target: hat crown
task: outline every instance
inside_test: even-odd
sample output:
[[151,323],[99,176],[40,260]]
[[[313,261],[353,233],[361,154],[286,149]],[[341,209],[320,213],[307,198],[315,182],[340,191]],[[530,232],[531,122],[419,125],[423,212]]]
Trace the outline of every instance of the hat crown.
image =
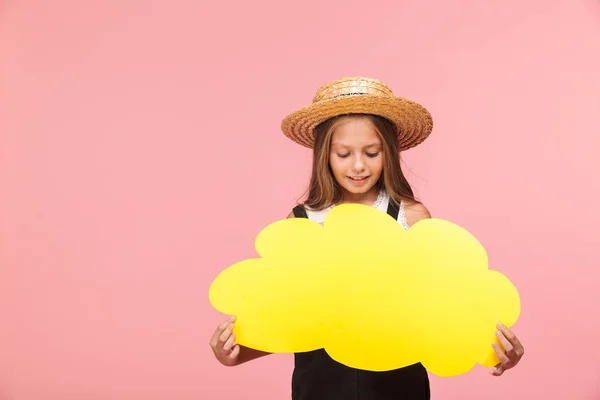
[[352,77],[350,78],[344,78],[330,82],[318,89],[313,99],[313,103],[325,100],[329,100],[337,97],[361,95],[389,96],[393,96],[393,93],[389,87],[384,83],[374,78],[356,77]]

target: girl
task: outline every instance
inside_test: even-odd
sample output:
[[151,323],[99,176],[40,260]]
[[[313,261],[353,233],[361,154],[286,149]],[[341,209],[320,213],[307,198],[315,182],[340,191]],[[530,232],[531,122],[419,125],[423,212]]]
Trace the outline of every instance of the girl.
[[[428,111],[417,103],[395,96],[384,82],[369,78],[346,78],[326,84],[318,90],[312,104],[287,116],[282,123],[282,130],[287,137],[301,145],[313,149],[313,163],[311,180],[306,201],[293,209],[287,218],[308,218],[322,224],[328,211],[340,203],[357,203],[372,206],[390,214],[406,229],[421,219],[431,217],[427,208],[414,197],[413,192],[400,167],[399,153],[420,144],[432,131],[432,118]],[[334,362],[323,349],[295,355],[295,366],[292,378],[292,400],[334,400],[357,399],[381,400],[394,399],[425,400],[430,398],[428,374],[421,364],[386,372],[361,371]],[[209,343],[217,360],[227,366],[236,366],[269,354],[238,345],[232,332],[235,319],[231,317],[216,329]],[[492,344],[501,362],[490,372],[497,376],[518,363],[523,354],[523,346],[510,330],[500,325],[497,332],[502,348]]]

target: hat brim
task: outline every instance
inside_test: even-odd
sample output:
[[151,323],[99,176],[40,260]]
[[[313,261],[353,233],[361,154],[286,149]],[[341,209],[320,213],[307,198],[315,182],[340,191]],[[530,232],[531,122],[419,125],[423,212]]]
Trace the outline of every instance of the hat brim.
[[355,114],[371,114],[383,117],[392,122],[397,127],[398,150],[403,151],[416,146],[424,141],[430,134],[433,128],[433,122],[431,114],[421,105],[413,101],[398,97],[388,97],[364,94],[366,95],[346,96],[314,103],[290,114],[284,118],[281,124],[281,129],[286,136],[295,142],[307,148],[313,148],[314,142],[315,128],[324,121],[337,116]]

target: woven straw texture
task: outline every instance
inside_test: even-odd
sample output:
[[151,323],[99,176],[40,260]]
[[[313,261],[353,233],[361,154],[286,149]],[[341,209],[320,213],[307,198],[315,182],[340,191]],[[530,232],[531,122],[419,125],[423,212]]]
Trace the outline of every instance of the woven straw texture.
[[373,78],[357,77],[351,77],[330,82],[318,89],[313,99],[312,104],[290,114],[284,118],[281,124],[281,129],[286,136],[295,142],[307,148],[312,148],[314,144],[314,130],[317,125],[333,117],[343,115],[360,113],[377,115],[386,118],[396,125],[397,130],[399,151],[403,151],[416,146],[424,141],[430,134],[433,128],[433,122],[431,114],[422,106],[416,102],[395,96],[389,87],[384,83]]

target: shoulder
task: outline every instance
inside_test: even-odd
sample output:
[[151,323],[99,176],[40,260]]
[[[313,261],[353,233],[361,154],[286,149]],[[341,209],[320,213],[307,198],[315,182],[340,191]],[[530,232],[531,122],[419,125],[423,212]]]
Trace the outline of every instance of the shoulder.
[[432,218],[432,217],[429,211],[422,203],[418,202],[404,202],[404,208],[406,220],[408,225],[411,226],[423,219]]
[[295,218],[305,216],[306,213],[304,205],[300,204],[298,204],[293,208],[286,218]]

